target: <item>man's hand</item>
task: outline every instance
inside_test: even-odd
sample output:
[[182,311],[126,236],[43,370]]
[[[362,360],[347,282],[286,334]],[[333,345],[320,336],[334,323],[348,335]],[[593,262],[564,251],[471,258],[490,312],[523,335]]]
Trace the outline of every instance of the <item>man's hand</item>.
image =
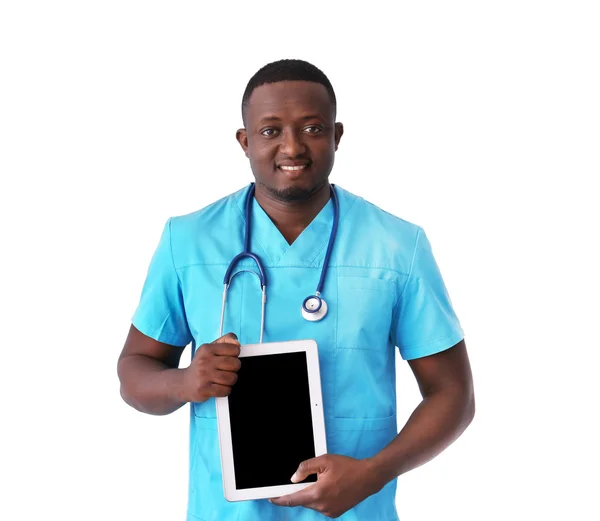
[[303,506],[317,511],[329,517],[338,517],[371,495],[379,491],[384,484],[379,482],[375,468],[370,460],[359,460],[344,456],[328,454],[302,462],[292,478],[294,484],[302,481],[312,474],[318,474],[317,482],[298,492],[270,500],[273,504],[281,506]]
[[240,344],[236,336],[232,333],[228,333],[211,343],[202,345],[197,348],[190,366],[184,370],[182,397],[186,402],[203,402],[212,397],[224,397],[229,395],[238,378],[237,373],[241,366],[239,358],[240,350]]

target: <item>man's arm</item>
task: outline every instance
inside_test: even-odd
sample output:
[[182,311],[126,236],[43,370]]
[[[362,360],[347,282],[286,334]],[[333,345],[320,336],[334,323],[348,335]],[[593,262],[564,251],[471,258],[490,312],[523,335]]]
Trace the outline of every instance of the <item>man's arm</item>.
[[423,399],[410,417],[403,429],[392,442],[371,460],[377,477],[382,486],[391,480],[431,460],[457,439],[472,421],[475,411],[475,405],[472,374],[464,340],[451,348],[433,355],[408,361],[417,380]]
[[117,370],[121,385],[121,395],[125,402],[139,411],[151,414],[160,415],[168,414],[180,408],[186,402],[182,397],[183,370],[178,369],[179,363],[184,347],[175,346],[160,342],[145,335],[131,325],[127,338],[118,361]]
[[160,415],[170,414],[188,402],[202,403],[210,398],[228,396],[237,379],[237,372],[241,365],[239,360],[240,344],[233,333],[229,333],[208,344],[203,344],[198,347],[190,365],[184,369],[178,369],[179,363],[184,347],[165,344],[143,334],[132,325],[118,362],[118,373],[121,384],[121,395],[126,403],[138,410],[149,414]]
[[304,506],[318,511],[330,517],[337,517],[379,490],[394,478],[431,460],[453,442],[465,429],[473,419],[475,409],[472,376],[465,344],[463,340],[451,348],[433,355],[410,361],[410,365],[419,385],[423,399],[400,432],[389,445],[372,458],[360,460],[338,455],[324,455],[301,463],[292,482],[300,482],[311,474],[318,473],[318,482],[296,493],[270,500],[275,504],[282,506]]

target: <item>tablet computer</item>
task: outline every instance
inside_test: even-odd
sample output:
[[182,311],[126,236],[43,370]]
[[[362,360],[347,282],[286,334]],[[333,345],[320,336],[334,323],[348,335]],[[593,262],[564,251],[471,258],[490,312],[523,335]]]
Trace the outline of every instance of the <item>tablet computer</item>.
[[241,367],[238,373],[238,379],[228,397],[216,399],[216,405],[224,491],[225,498],[229,501],[272,498],[288,494],[306,487],[316,481],[316,475],[309,476],[304,482],[293,484],[290,479],[302,461],[327,453],[317,343],[313,340],[303,340],[246,345],[242,346],[240,355]]

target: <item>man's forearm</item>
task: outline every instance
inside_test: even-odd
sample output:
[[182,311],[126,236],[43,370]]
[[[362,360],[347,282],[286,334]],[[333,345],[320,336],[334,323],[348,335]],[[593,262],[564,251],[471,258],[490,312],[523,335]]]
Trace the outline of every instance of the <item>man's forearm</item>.
[[459,437],[473,419],[475,407],[473,394],[471,390],[458,389],[445,389],[425,397],[415,410],[402,430],[392,442],[375,456],[371,460],[376,477],[382,486],[393,479],[423,464],[432,459],[440,453]]
[[169,367],[158,361],[142,355],[131,355],[120,359],[118,366],[118,372],[121,383],[121,395],[124,401],[139,411],[156,415],[165,415],[174,412],[186,403],[182,396],[183,370]]

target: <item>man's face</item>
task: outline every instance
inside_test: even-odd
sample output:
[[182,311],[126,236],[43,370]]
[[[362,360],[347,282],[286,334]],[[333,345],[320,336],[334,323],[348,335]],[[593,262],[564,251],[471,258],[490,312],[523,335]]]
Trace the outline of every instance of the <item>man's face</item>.
[[250,161],[250,165],[258,185],[280,200],[291,201],[307,199],[326,183],[334,163],[334,156],[343,132],[342,123],[335,123],[334,109],[326,89],[322,84],[304,81],[284,81],[256,87],[251,96],[245,114],[245,129],[239,129],[236,136]]

